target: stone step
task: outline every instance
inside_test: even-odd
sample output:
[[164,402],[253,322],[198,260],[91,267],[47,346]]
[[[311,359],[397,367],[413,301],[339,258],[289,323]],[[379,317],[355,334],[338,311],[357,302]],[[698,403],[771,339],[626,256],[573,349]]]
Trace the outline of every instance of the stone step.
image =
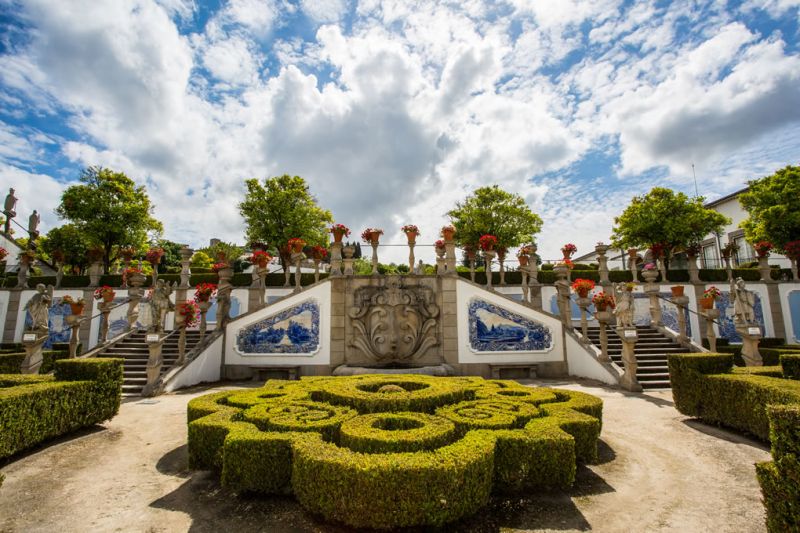
[[668,367],[663,365],[655,365],[651,366],[637,365],[637,376],[641,374],[659,374],[668,375],[669,374]]
[[669,374],[641,374],[637,373],[637,379],[641,382],[639,383],[658,381],[669,381]]
[[667,379],[662,380],[654,381],[646,381],[640,383],[643,389],[647,390],[654,389],[667,389],[671,388],[671,382]]

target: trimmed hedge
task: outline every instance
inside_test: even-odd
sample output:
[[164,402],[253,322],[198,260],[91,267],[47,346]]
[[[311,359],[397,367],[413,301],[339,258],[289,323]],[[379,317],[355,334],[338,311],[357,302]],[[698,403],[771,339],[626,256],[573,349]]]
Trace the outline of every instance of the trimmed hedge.
[[769,421],[772,461],[756,464],[756,471],[761,488],[767,513],[766,519],[768,530],[773,533],[794,532],[800,531],[800,463],[798,459],[800,455],[800,406],[790,406],[774,405],[768,407],[767,412]]
[[780,356],[780,362],[783,374],[786,379],[800,380],[800,353],[782,353]]
[[769,427],[766,412],[767,404],[800,404],[800,382],[781,378],[731,372],[733,356],[721,354],[670,354],[668,360],[674,401],[677,409],[684,414],[748,432],[764,440],[769,439]]
[[[89,290],[89,276],[64,276],[62,279],[61,288],[81,288]],[[218,283],[219,279],[217,273],[195,273],[190,276],[190,285],[195,286],[202,282]],[[55,276],[30,276],[27,281],[27,286],[34,289],[39,282],[47,285],[55,285],[56,281]],[[252,275],[248,273],[235,273],[231,281],[235,287],[248,287],[252,282]],[[122,283],[122,275],[104,275],[100,277],[99,284],[114,287],[120,287]],[[275,287],[283,286],[285,281],[284,273],[271,273],[266,276],[266,286]],[[170,283],[180,281],[180,274],[174,273],[161,273],[158,277]],[[17,284],[17,276],[10,276],[0,281],[1,286],[7,288],[14,288]],[[301,273],[301,284],[305,286],[314,283],[314,273]],[[148,288],[152,283],[152,278],[148,275],[143,285]],[[320,279],[327,277],[328,273],[320,273]],[[294,273],[292,273],[291,282],[294,283]]]
[[121,395],[122,371],[122,359],[92,359],[56,361],[55,366],[55,376],[19,375],[0,375],[0,458],[5,458],[44,441],[111,418],[118,412]]
[[303,378],[299,381],[269,381],[261,390],[226,391],[193,399],[187,408],[190,467],[220,471],[223,485],[238,490],[274,494],[293,493],[305,508],[352,527],[388,528],[410,526],[438,526],[473,513],[488,501],[490,493],[572,485],[575,477],[576,460],[595,461],[602,414],[602,400],[583,393],[554,389],[532,389],[509,381],[403,375],[370,375],[334,378],[326,377]]

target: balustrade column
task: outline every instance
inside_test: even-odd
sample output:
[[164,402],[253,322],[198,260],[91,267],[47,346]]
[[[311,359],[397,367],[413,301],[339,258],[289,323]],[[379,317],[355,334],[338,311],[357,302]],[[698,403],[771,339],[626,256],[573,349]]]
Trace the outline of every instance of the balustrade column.
[[634,392],[641,392],[642,388],[636,376],[638,365],[635,355],[635,346],[638,340],[638,334],[635,327],[620,327],[616,327],[616,332],[622,342],[622,359],[624,367],[624,373],[620,381],[620,385],[627,390]]

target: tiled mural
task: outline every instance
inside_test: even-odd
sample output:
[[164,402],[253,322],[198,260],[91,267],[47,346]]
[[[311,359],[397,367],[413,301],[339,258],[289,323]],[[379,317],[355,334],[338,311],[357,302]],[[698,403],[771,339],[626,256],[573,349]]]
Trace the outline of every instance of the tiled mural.
[[[71,331],[66,322],[66,316],[71,314],[70,305],[61,303],[62,297],[54,296],[52,303],[49,309],[48,323],[49,331],[49,336],[44,345],[45,350],[51,348],[54,343],[69,342]],[[30,313],[25,311],[24,327],[26,332],[30,328],[32,321]]]
[[[719,337],[724,338],[733,343],[742,343],[741,337],[736,331],[733,320],[734,316],[734,306],[730,301],[730,291],[723,291],[721,295],[716,301],[716,308],[720,310],[720,316],[718,320],[719,328]],[[754,311],[756,322],[760,325],[763,333],[765,330],[765,325],[761,298],[759,294],[755,292],[755,300]]]
[[542,324],[530,320],[522,316],[480,299],[474,299],[470,301],[468,313],[470,346],[474,350],[480,352],[521,351],[545,351],[552,348],[552,335],[551,330]]
[[800,338],[800,290],[794,290],[787,293],[790,317],[793,338],[792,341],[797,342]]
[[245,327],[238,332],[236,340],[236,347],[240,353],[253,354],[273,353],[284,354],[307,354],[315,352],[319,348],[320,338],[320,307],[316,301],[311,300],[300,303],[281,312]]

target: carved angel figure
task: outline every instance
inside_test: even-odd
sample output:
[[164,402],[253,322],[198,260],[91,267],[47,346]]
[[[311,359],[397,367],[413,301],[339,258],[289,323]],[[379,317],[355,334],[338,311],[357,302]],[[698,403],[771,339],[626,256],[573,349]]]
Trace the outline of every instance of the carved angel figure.
[[623,327],[634,327],[634,306],[633,295],[631,291],[627,290],[625,283],[618,283],[614,285],[614,289],[616,302],[616,307],[614,311],[617,319],[617,325]]

